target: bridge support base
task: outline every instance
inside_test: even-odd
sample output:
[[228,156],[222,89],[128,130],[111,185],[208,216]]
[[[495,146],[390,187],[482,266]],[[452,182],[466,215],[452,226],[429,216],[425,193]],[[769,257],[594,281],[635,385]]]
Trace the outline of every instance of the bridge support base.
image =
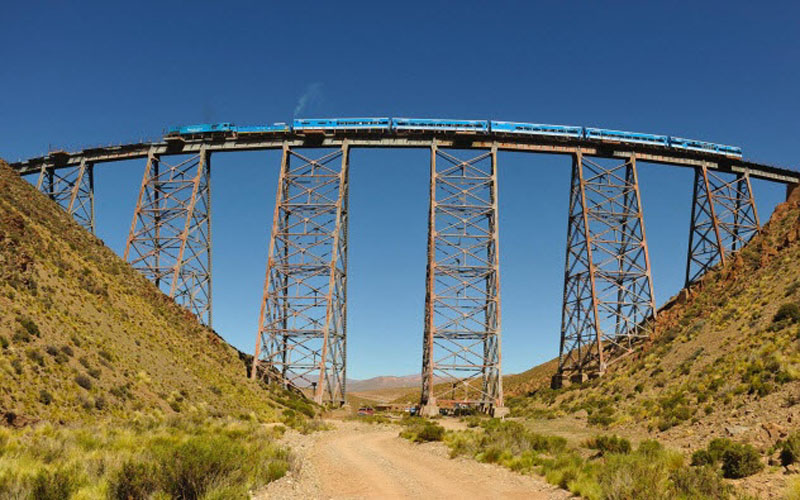
[[439,407],[434,403],[429,403],[420,406],[420,416],[428,418],[438,416],[439,414]]
[[125,259],[177,302],[195,314],[201,322],[211,327],[212,322],[211,263],[211,221],[210,154],[203,148],[199,153],[182,159],[171,165],[150,152],[147,162],[124,255]]
[[261,372],[268,381],[289,385],[302,391],[319,403],[344,404],[346,391],[346,316],[349,150],[346,141],[342,147],[317,159],[311,159],[292,150],[284,143],[281,167],[269,246],[266,276],[259,317],[259,326],[251,376]]
[[551,383],[560,388],[568,380],[572,383],[583,383],[591,376],[601,376],[610,364],[633,352],[640,341],[649,337],[650,331],[647,323],[656,313],[648,252],[642,214],[635,155],[623,164],[609,164],[598,159],[590,159],[578,152],[573,159],[564,286],[560,351],[558,372]]
[[490,416],[494,418],[504,418],[509,415],[510,409],[504,406],[495,406],[490,409]]

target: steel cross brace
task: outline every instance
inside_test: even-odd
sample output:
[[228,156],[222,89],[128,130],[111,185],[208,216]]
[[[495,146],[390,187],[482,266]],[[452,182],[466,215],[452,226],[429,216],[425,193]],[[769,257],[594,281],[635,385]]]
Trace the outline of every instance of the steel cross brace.
[[601,376],[609,365],[634,351],[638,342],[651,334],[647,322],[656,315],[650,265],[642,214],[635,155],[623,164],[602,163],[578,153],[573,158],[568,225],[559,366],[553,385],[559,387],[566,377],[581,382],[592,376]]
[[180,159],[174,164],[168,164],[151,151],[147,161],[124,255],[124,259],[141,272],[178,303],[187,308],[208,326],[212,326],[212,302],[210,153],[203,149],[198,154]]
[[727,180],[724,174],[712,171],[704,164],[695,169],[695,173],[686,274],[686,287],[694,282],[718,263],[724,264],[729,256],[743,247],[760,229],[757,211],[748,172],[737,174],[733,179]]
[[78,223],[91,232],[95,233],[94,188],[93,165],[84,158],[78,165],[57,170],[43,164],[37,181],[36,188],[61,205]]
[[259,326],[251,377],[260,377],[310,393],[318,403],[344,404],[346,391],[346,312],[349,159],[349,148],[346,142],[341,148],[315,159],[303,155],[284,145],[270,240],[264,289],[259,316]]
[[423,352],[421,405],[434,409],[438,402],[446,400],[478,405],[487,410],[503,406],[501,371],[498,208],[497,185],[497,146],[466,161],[440,150],[435,143],[431,146],[430,167],[430,197],[428,231],[428,258]]

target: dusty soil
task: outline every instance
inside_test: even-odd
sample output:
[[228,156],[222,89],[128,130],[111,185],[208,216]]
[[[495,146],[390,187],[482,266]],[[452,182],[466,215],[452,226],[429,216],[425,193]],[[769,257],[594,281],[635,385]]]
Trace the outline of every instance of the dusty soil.
[[398,437],[400,428],[395,425],[372,425],[347,421],[335,421],[336,430],[304,436],[293,433],[285,436],[298,458],[299,468],[280,480],[273,483],[255,498],[263,499],[316,498],[334,499],[399,498],[460,498],[559,499],[570,498],[570,494],[546,483],[543,479],[521,475],[495,465],[485,464],[462,458],[449,459],[447,447],[440,443],[414,444]]

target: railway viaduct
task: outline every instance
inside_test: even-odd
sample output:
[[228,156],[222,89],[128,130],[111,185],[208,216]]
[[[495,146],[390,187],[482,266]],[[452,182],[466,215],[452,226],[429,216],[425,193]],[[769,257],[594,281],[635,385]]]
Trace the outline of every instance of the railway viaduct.
[[557,154],[570,158],[572,168],[564,280],[559,366],[554,385],[602,374],[608,366],[635,350],[640,340],[649,336],[648,322],[657,315],[637,174],[637,162],[651,162],[695,170],[685,282],[689,284],[738,250],[760,229],[750,178],[792,185],[800,183],[800,173],[724,155],[619,141],[510,136],[488,132],[473,133],[372,131],[290,132],[245,134],[203,134],[71,152],[58,151],[11,165],[94,233],[94,168],[100,164],[141,158],[145,168],[123,258],[206,324],[212,324],[211,157],[223,152],[276,149],[282,152],[252,373],[307,391],[319,402],[344,403],[346,391],[347,287],[349,156],[352,148],[424,148],[430,151],[428,236],[421,403],[424,412],[435,413],[440,402],[470,402],[496,414],[504,412],[501,373],[501,326],[497,180],[498,154],[504,151]]

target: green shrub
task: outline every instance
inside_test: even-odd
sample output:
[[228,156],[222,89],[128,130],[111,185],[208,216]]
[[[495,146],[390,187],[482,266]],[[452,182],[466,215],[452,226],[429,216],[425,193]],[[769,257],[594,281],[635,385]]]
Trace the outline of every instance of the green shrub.
[[763,467],[760,455],[757,450],[748,444],[735,443],[726,450],[724,452],[722,456],[722,468],[724,477],[729,478],[743,478],[754,474],[760,471]]
[[24,329],[20,328],[20,329],[15,330],[14,335],[13,333],[12,340],[16,343],[27,343],[32,340],[31,336]]
[[76,384],[83,388],[89,391],[92,387],[92,383],[90,379],[86,376],[84,375],[76,375],[75,380]]
[[614,422],[614,410],[609,404],[593,410],[588,416],[587,421],[590,425],[605,427],[607,427]]
[[697,450],[694,454],[693,452],[691,465],[696,466],[711,465],[715,465],[719,464],[725,451],[726,451],[736,444],[728,438],[715,438],[709,442],[706,449]]
[[37,349],[31,349],[26,352],[26,354],[30,360],[34,362],[40,366],[44,366],[45,362],[44,358],[41,352]]
[[437,423],[433,422],[427,422],[417,434],[416,442],[420,442],[441,441],[443,438],[445,433],[445,429]]
[[648,457],[657,457],[663,454],[664,450],[663,445],[659,442],[650,438],[649,440],[645,440],[640,443],[636,451],[640,455]]
[[681,467],[675,470],[669,475],[674,489],[679,498],[706,499],[728,498],[732,488],[724,482],[720,476],[719,472],[716,468],[709,466],[701,467]]
[[40,337],[41,335],[40,331],[37,324],[28,318],[24,318],[19,321],[21,325],[27,333],[31,336]]
[[600,435],[590,439],[586,443],[587,448],[598,450],[600,456],[610,453],[627,454],[631,452],[631,444],[629,440],[620,437],[616,435]]
[[372,415],[358,415],[352,418],[357,421],[371,424],[387,424],[392,422],[387,416],[378,414],[374,414]]
[[76,470],[58,467],[53,469],[41,468],[33,479],[32,486],[32,498],[39,500],[60,500],[67,499],[80,487],[79,475]]
[[603,498],[614,499],[630,499],[653,498],[653,492],[666,492],[670,486],[666,460],[656,460],[636,454],[621,455],[617,454],[612,454],[607,456],[602,468],[598,475],[598,480],[603,492]]
[[788,466],[800,460],[800,432],[795,432],[788,436],[786,440],[782,441],[778,444],[780,448],[780,458],[783,466]]
[[794,303],[788,303],[781,305],[773,318],[773,323],[783,322],[789,324],[795,323],[800,321],[800,307]]
[[450,449],[450,454],[451,458],[463,455],[473,457],[477,454],[480,448],[481,441],[481,437],[478,433],[471,431],[458,431],[447,434],[445,437],[446,444]]
[[196,499],[201,498],[210,486],[222,483],[227,477],[245,468],[243,461],[246,457],[246,451],[242,445],[225,436],[212,436],[210,437],[194,437],[172,449],[162,452],[159,463],[159,467],[163,489],[174,498],[187,499]]
[[109,481],[108,492],[109,497],[114,500],[145,499],[155,492],[158,487],[156,472],[152,464],[136,461],[128,459],[112,476]]
[[10,344],[9,340],[4,336],[0,336],[0,347],[2,347],[4,349],[8,348]]
[[709,451],[705,449],[701,449],[696,451],[692,454],[691,461],[691,466],[697,466],[716,465],[717,461],[716,462]]
[[53,398],[51,394],[47,391],[43,389],[41,391],[40,389],[39,400],[40,402],[46,405],[48,405],[52,402]]

